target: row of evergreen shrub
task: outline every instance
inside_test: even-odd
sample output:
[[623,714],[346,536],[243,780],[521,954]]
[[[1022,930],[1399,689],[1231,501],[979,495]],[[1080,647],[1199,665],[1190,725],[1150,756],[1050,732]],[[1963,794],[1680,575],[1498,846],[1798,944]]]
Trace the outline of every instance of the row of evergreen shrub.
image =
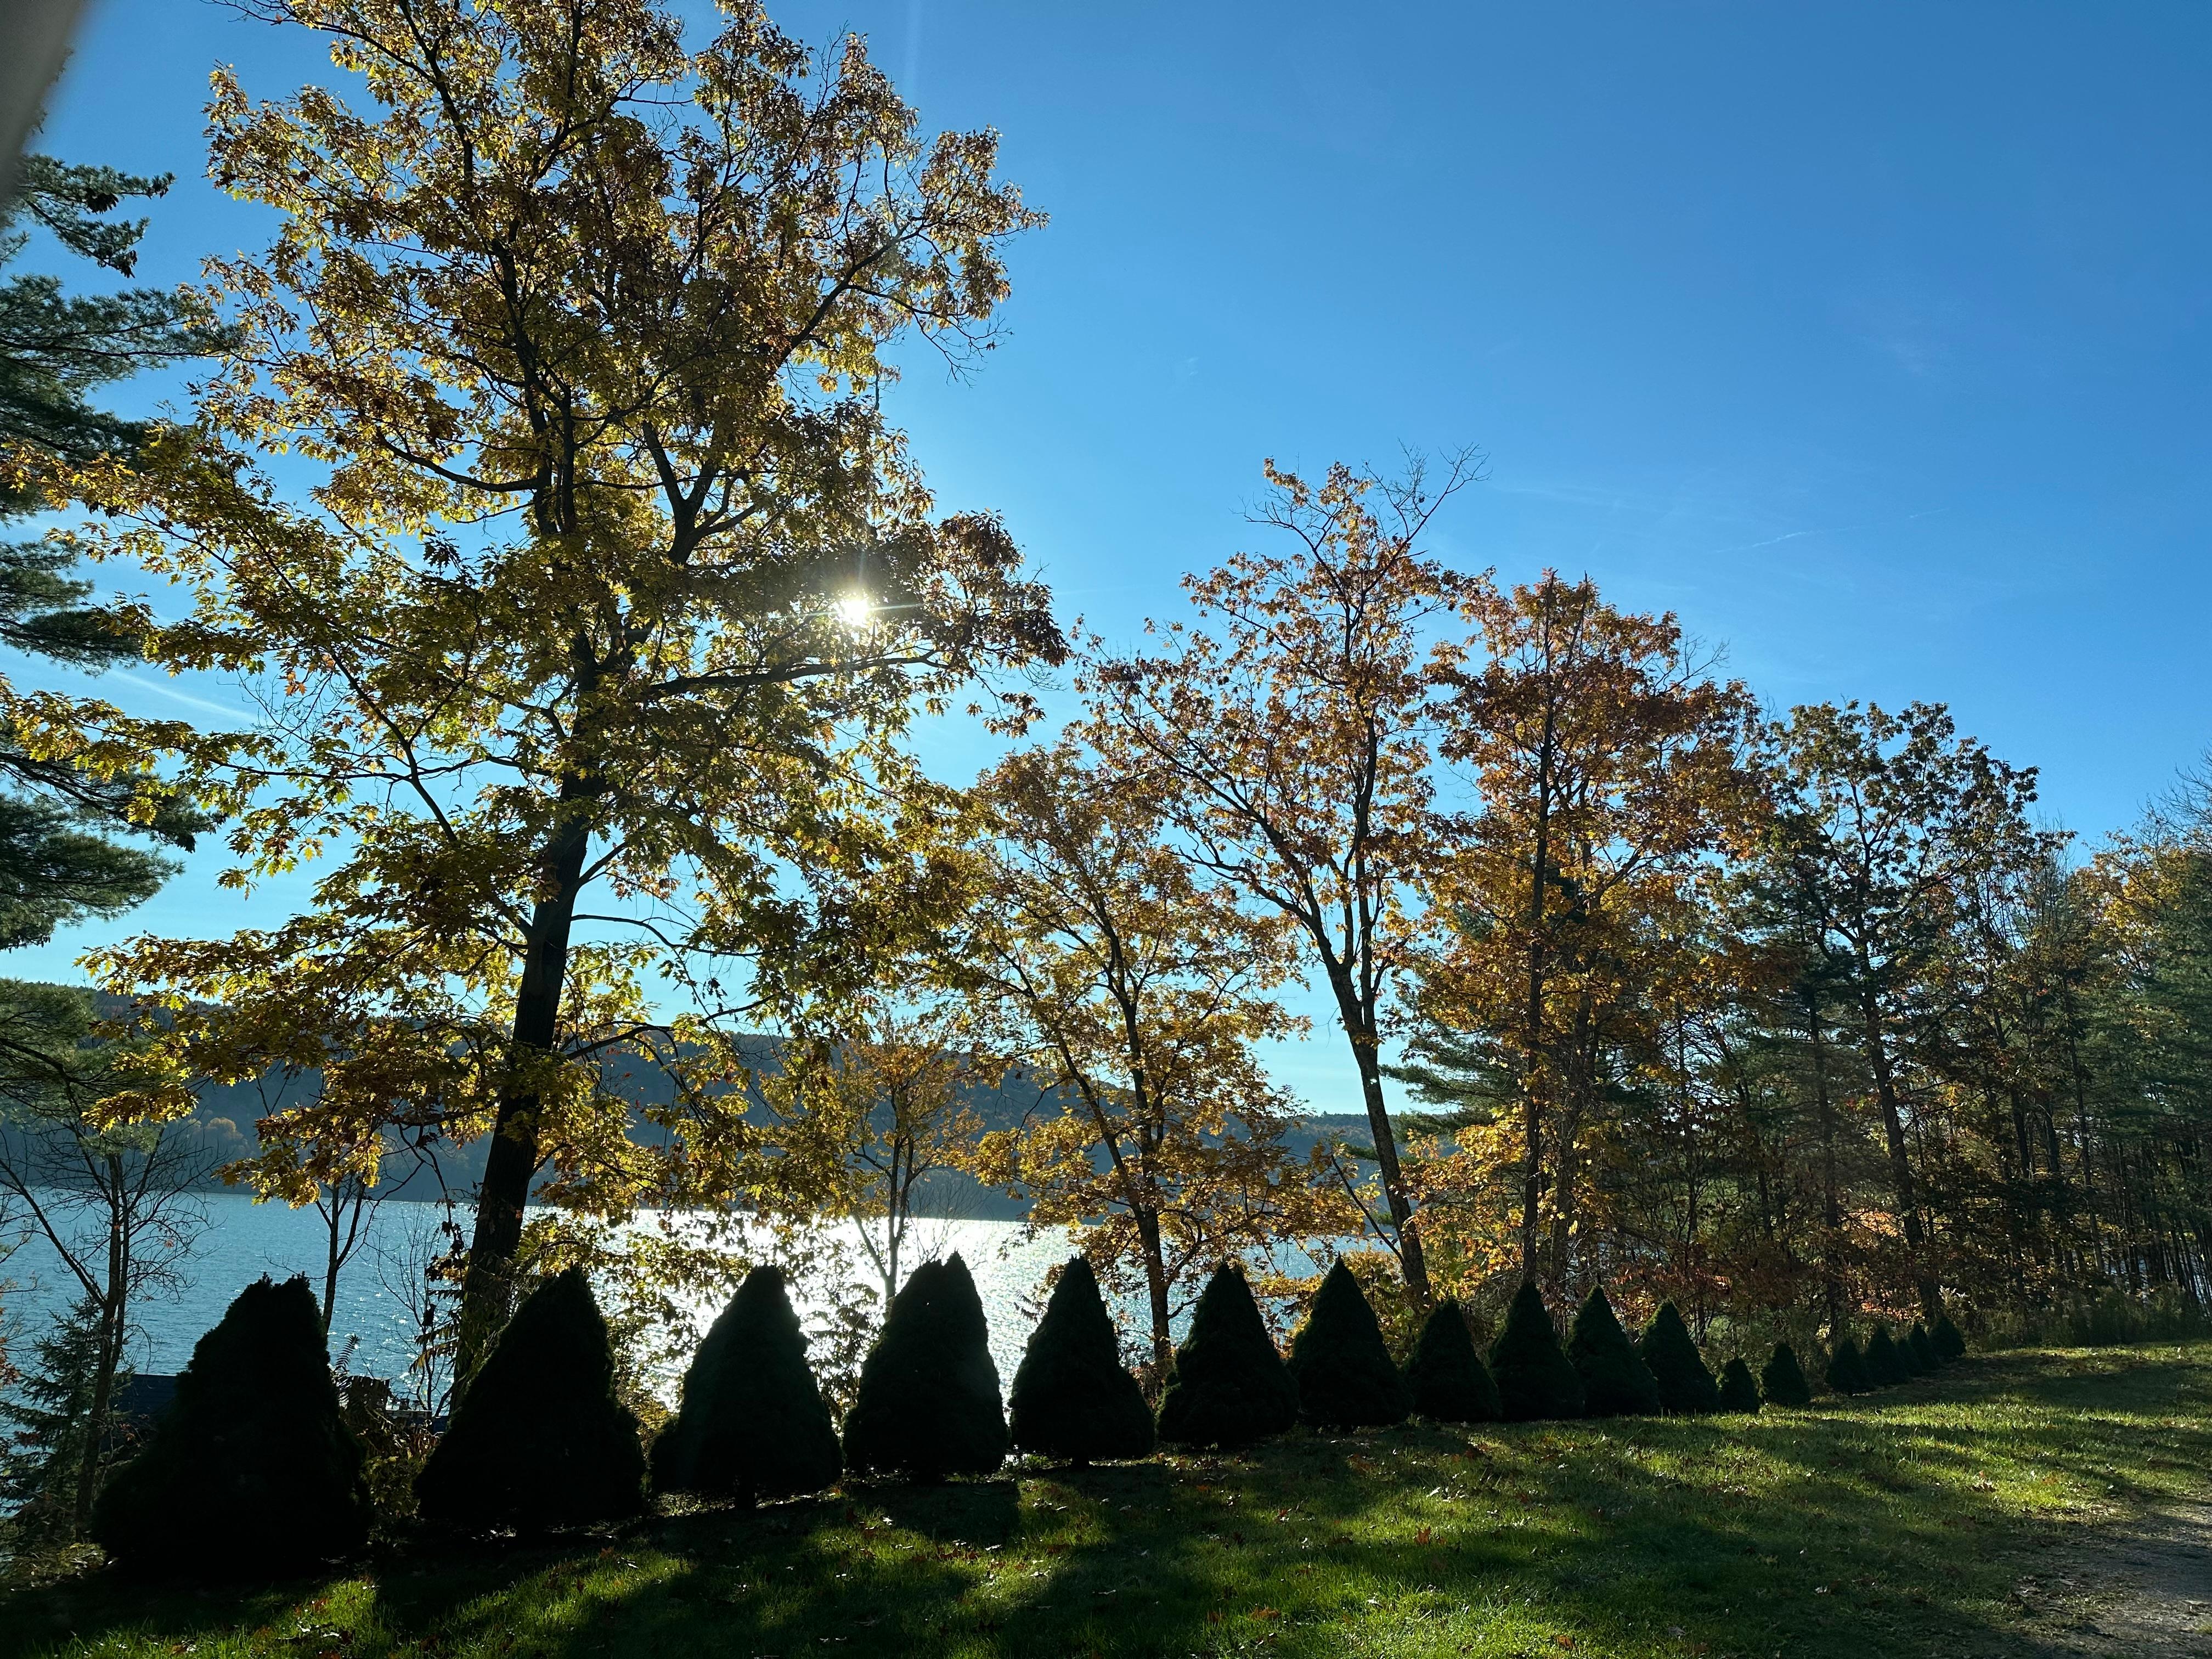
[[1829,1388],[1838,1394],[1856,1395],[1899,1384],[1931,1373],[1966,1352],[1963,1336],[1948,1312],[1940,1314],[1932,1330],[1920,1321],[1894,1336],[1885,1326],[1877,1325],[1863,1346],[1847,1334],[1839,1335],[1833,1345],[1824,1376]]
[[[893,1300],[840,1433],[805,1358],[805,1341],[778,1268],[756,1268],[710,1328],[685,1376],[679,1410],[645,1455],[636,1418],[617,1399],[610,1334],[580,1268],[546,1279],[523,1304],[463,1398],[414,1486],[424,1520],[471,1528],[538,1528],[617,1520],[641,1512],[649,1489],[754,1502],[821,1491],[850,1470],[931,1480],[995,1471],[1011,1449],[1073,1462],[1142,1458],[1156,1442],[1234,1449],[1306,1423],[1325,1430],[1394,1424],[1413,1413],[1448,1423],[1742,1410],[1810,1403],[1810,1390],[1791,1349],[1778,1344],[1759,1380],[1739,1357],[1716,1380],[1671,1302],[1632,1342],[1601,1289],[1590,1292],[1564,1346],[1533,1282],[1518,1291],[1486,1364],[1455,1304],[1433,1310],[1401,1370],[1355,1277],[1341,1261],[1325,1275],[1286,1358],[1277,1350],[1240,1267],[1224,1261],[1204,1288],[1155,1416],[1127,1369],[1095,1276],[1079,1255],[1063,1267],[1002,1409],[980,1297],[957,1255],[919,1267]],[[372,1516],[360,1445],[343,1419],[312,1291],[300,1279],[251,1285],[200,1341],[147,1449],[110,1483],[95,1513],[94,1536],[126,1570],[181,1565],[176,1540],[215,1529],[230,1559],[270,1573],[293,1571],[362,1547]],[[1878,1328],[1863,1353],[1846,1337],[1830,1362],[1830,1386],[1846,1393],[1929,1368],[1965,1347],[1948,1316],[1897,1340]]]

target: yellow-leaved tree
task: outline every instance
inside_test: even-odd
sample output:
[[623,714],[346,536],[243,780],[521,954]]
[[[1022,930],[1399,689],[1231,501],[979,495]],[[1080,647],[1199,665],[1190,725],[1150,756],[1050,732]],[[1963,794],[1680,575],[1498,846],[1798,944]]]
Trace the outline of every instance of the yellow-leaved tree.
[[[611,1053],[682,1042],[699,1082],[748,998],[763,960],[835,975],[845,921],[879,945],[890,925],[866,903],[813,904],[817,878],[849,897],[878,869],[908,876],[891,804],[914,775],[901,737],[917,706],[942,703],[994,670],[1060,657],[1047,598],[994,519],[937,514],[880,397],[893,341],[915,337],[960,360],[984,344],[1006,287],[1001,245],[1038,218],[1000,180],[988,131],[924,138],[857,37],[819,59],[779,33],[755,4],[724,0],[712,38],[688,48],[674,8],[656,0],[250,0],[249,9],[326,36],[343,86],[255,104],[227,70],[216,76],[211,167],[232,194],[274,211],[274,245],[210,270],[241,337],[180,423],[154,437],[137,469],[86,467],[51,484],[100,510],[82,543],[178,584],[190,612],[153,630],[151,652],[170,668],[238,675],[264,717],[195,750],[204,794],[228,816],[237,888],[320,860],[311,902],[291,921],[216,940],[137,939],[100,957],[107,987],[164,993],[179,1069],[226,1079],[276,1066],[321,1069],[321,1094],[262,1123],[261,1186],[289,1199],[374,1161],[387,1127],[488,1142],[462,1295],[462,1375],[502,1321],[533,1181],[570,1206],[611,1216],[657,1192],[697,1200],[717,1162],[641,1135],[606,1073]],[[672,1027],[647,994],[658,973],[686,1009]],[[701,1087],[699,1110],[740,1111],[743,1091]],[[1002,690],[985,712],[1019,724],[1027,698]]]

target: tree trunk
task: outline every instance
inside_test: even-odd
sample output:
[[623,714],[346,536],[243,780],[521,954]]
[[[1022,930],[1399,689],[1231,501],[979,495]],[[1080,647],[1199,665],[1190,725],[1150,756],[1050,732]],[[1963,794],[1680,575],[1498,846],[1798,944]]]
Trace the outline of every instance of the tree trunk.
[[[511,1308],[513,1264],[520,1245],[529,1188],[540,1161],[539,1095],[532,1082],[511,1080],[502,1090],[479,1193],[475,1227],[463,1287],[455,1376],[457,1396],[486,1357]],[[570,781],[562,787],[562,817],[544,858],[547,888],[532,909],[522,976],[513,1018],[510,1054],[516,1067],[533,1066],[553,1052],[557,1036],[571,927],[591,834],[582,807],[592,792],[581,781]]]
[[1146,1275],[1154,1383],[1163,1386],[1173,1358],[1170,1323],[1170,1292],[1161,1240],[1158,1212],[1149,1206],[1133,1205],[1131,1211],[1139,1238]]
[[1940,1308],[1940,1292],[1927,1261],[1927,1241],[1917,1208],[1917,1197],[1893,1074],[1876,1000],[1871,991],[1862,991],[1860,1000],[1869,1063],[1875,1075],[1878,1103],[1883,1118],[1895,1202],[1903,1226],[1923,1310],[1932,1318]]
[[89,1530],[113,1401],[114,1381],[120,1366],[126,1321],[131,1266],[131,1243],[124,1188],[125,1175],[121,1156],[112,1153],[106,1157],[111,1205],[107,1245],[107,1279],[102,1298],[92,1401],[88,1410],[73,1504],[73,1528],[79,1536]]
[[1349,971],[1342,963],[1330,963],[1330,975],[1339,1004],[1340,1019],[1352,1046],[1361,1081],[1364,1102],[1405,1283],[1417,1306],[1425,1310],[1431,1303],[1431,1291],[1417,1223],[1404,1184],[1391,1121],[1382,1091],[1378,1051],[1379,1037],[1349,978]]

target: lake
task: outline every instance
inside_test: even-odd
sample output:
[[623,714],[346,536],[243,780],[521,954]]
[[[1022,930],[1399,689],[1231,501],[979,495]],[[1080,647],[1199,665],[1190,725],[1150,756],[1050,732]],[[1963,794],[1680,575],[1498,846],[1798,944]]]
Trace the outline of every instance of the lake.
[[[216,1193],[203,1199],[210,1223],[182,1269],[185,1282],[179,1295],[142,1297],[135,1317],[142,1333],[131,1360],[141,1373],[171,1374],[183,1369],[198,1337],[216,1322],[238,1292],[258,1278],[305,1273],[319,1299],[325,1233],[316,1212],[255,1202],[243,1194]],[[908,1259],[915,1263],[957,1249],[972,1270],[988,1322],[993,1354],[1004,1386],[1010,1383],[1034,1321],[1023,1304],[1036,1297],[1051,1267],[1069,1254],[1066,1235],[1054,1232],[1028,1240],[1018,1221],[916,1218]],[[436,1205],[394,1201],[376,1211],[372,1234],[341,1277],[331,1332],[332,1356],[356,1342],[349,1368],[356,1373],[398,1376],[414,1354],[407,1303],[383,1282],[413,1238],[431,1239],[445,1212]],[[43,1240],[33,1239],[0,1265],[0,1275],[11,1285],[1,1304],[20,1358],[53,1314],[76,1299],[76,1288]],[[701,1333],[720,1308],[697,1310]]]

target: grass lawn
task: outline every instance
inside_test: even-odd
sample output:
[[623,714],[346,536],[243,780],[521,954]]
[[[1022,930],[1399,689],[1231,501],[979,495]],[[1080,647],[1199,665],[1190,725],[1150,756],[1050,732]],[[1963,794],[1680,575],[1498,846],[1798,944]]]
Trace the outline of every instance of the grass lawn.
[[[133,1589],[97,1574],[0,1594],[0,1659],[46,1653],[155,1659],[744,1659],[753,1655],[1049,1656],[1119,1655],[1838,1656],[2017,1652],[2017,1583],[2075,1544],[2152,1508],[2212,1492],[2212,1345],[2018,1353],[1967,1359],[1936,1378],[1858,1401],[1747,1419],[1640,1420],[1287,1437],[1245,1459],[1182,1459],[922,1488],[884,1485],[773,1509],[665,1516],[618,1533],[506,1551],[393,1550],[364,1570],[321,1582],[201,1595]],[[221,1539],[191,1539],[179,1548],[221,1550]]]

